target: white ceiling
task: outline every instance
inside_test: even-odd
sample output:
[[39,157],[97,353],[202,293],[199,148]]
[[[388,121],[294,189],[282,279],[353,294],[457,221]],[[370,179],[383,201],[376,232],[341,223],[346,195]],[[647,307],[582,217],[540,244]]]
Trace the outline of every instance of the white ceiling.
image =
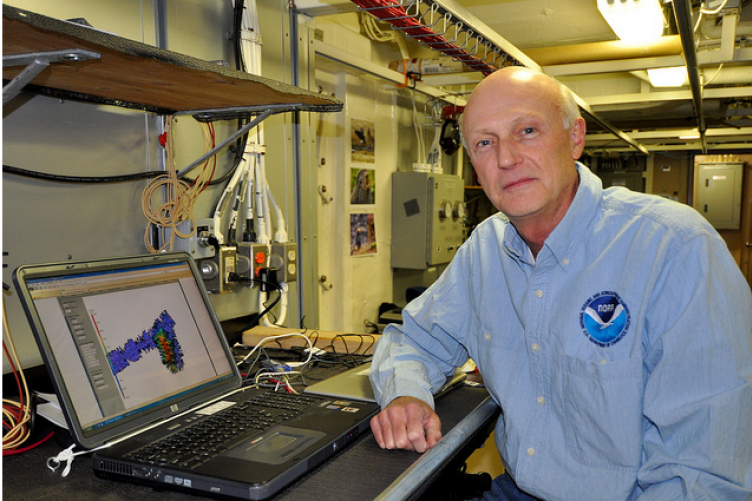
[[460,4],[476,17],[520,49],[587,43],[615,39],[612,31],[596,8],[596,0],[457,0]]
[[[686,15],[683,24],[691,34],[702,4],[708,11],[725,5],[718,15],[702,15],[702,21],[693,35],[697,76],[694,87],[688,83],[681,87],[658,89],[648,83],[646,69],[655,67],[684,65],[687,57],[681,37],[672,3],[663,0],[665,17],[670,23],[661,42],[647,47],[628,47],[619,41],[597,9],[597,0],[400,0],[409,12],[416,1],[423,5],[435,5],[480,26],[476,33],[487,35],[513,57],[532,62],[570,87],[580,98],[588,124],[588,144],[590,153],[630,151],[661,151],[688,150],[708,152],[752,150],[752,0],[675,0]],[[429,86],[452,90],[454,84],[465,83],[465,90],[484,76],[476,72],[459,75],[423,76],[423,82]],[[341,12],[346,3],[354,10],[354,4],[347,0],[296,0],[298,7],[326,14]],[[688,140],[678,138],[704,126],[708,128],[700,140]]]
[[[704,85],[702,92],[703,117],[707,128],[703,143],[699,140],[679,140],[680,136],[699,125],[689,83],[680,88],[655,89],[646,80],[646,68],[685,62],[673,7],[670,3],[664,6],[667,17],[671,22],[666,34],[674,33],[673,50],[664,48],[652,54],[628,57],[616,50],[621,44],[597,9],[597,0],[455,0],[467,11],[540,64],[544,71],[557,77],[588,103],[596,116],[606,120],[650,150],[698,149],[707,151],[721,148],[731,150],[752,149],[752,0],[730,1],[725,6],[739,8],[722,10],[718,15],[706,15],[695,34],[700,80]],[[603,130],[596,122],[588,119],[589,131],[588,143],[592,151],[635,149]],[[726,12],[739,16],[735,22],[736,44],[731,59],[720,56],[723,19]],[[681,0],[691,7],[694,22],[699,14],[700,1]],[[709,9],[720,6],[721,0],[707,0]],[[586,59],[582,63],[568,58]]]

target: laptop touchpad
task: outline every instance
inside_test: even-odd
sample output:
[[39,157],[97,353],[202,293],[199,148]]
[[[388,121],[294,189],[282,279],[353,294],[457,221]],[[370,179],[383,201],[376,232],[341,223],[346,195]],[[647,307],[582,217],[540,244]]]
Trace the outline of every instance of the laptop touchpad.
[[246,460],[270,464],[280,464],[292,458],[294,454],[322,438],[326,437],[326,433],[320,431],[303,429],[284,426],[279,426],[269,430],[264,434],[236,447],[227,453],[226,456]]

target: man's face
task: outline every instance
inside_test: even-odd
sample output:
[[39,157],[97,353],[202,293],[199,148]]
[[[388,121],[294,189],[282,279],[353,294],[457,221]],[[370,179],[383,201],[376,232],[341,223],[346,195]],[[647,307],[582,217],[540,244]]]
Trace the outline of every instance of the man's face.
[[573,199],[578,180],[575,163],[584,146],[584,122],[580,117],[571,129],[566,130],[558,106],[558,90],[553,83],[525,73],[510,73],[506,75],[492,75],[495,79],[487,82],[471,96],[463,117],[463,131],[469,154],[485,192],[493,204],[513,222],[553,222],[554,226],[560,221]]

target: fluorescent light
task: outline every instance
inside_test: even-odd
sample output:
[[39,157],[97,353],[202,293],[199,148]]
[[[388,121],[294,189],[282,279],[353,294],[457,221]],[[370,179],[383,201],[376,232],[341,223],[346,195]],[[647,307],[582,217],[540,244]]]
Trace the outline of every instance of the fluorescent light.
[[678,66],[676,67],[669,67],[648,69],[647,71],[649,80],[652,86],[657,87],[679,87],[685,85],[688,78],[686,66]]
[[621,40],[628,43],[642,44],[655,41],[660,38],[663,32],[664,22],[662,11],[658,0],[597,0],[597,7],[612,29]]

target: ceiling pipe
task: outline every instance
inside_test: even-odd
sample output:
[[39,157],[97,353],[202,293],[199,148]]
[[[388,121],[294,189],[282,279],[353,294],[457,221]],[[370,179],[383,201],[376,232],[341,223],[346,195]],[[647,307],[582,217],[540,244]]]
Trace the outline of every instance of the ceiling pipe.
[[705,137],[706,126],[702,106],[702,90],[695,46],[691,5],[690,0],[673,0],[673,8],[677,26],[681,39],[692,97],[696,120],[704,153],[708,152]]
[[628,44],[619,40],[570,45],[557,47],[543,47],[524,49],[525,54],[542,66],[547,66],[590,62],[619,60],[680,55],[682,51],[681,38],[677,35],[662,36],[658,41],[645,45]]
[[649,154],[648,149],[630,136],[616,127],[606,120],[594,113],[590,105],[576,94],[574,94],[575,99],[582,111],[590,117],[594,121],[606,130],[611,133],[631,147],[647,155]]

